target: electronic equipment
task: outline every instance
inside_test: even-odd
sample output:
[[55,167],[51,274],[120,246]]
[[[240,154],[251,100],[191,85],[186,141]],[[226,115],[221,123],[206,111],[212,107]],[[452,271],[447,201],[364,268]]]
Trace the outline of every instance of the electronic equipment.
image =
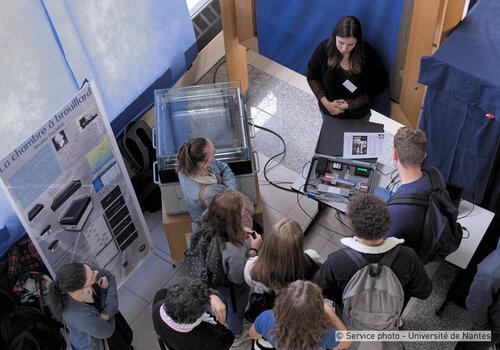
[[320,158],[322,159],[319,159],[316,165],[316,172],[325,172],[326,170],[327,164],[328,166],[328,161],[326,159]]
[[39,203],[38,203],[29,211],[28,216],[28,220],[31,222],[41,211],[44,207],[44,205]]
[[66,185],[64,189],[55,196],[52,202],[51,207],[52,211],[56,212],[55,211],[81,187],[81,181],[79,180],[73,180],[67,185]]
[[[338,170],[342,170],[342,164],[340,163],[332,163],[332,169]],[[323,157],[322,159],[324,159]]]
[[91,212],[93,208],[92,202],[90,196],[87,196],[75,199],[72,202],[63,213],[59,219],[59,223],[67,230],[76,231],[80,231],[83,227]]
[[316,154],[313,158],[304,189],[310,198],[343,203],[347,202],[353,197],[360,194],[366,194],[374,192],[373,183],[376,170],[375,164],[354,160]]

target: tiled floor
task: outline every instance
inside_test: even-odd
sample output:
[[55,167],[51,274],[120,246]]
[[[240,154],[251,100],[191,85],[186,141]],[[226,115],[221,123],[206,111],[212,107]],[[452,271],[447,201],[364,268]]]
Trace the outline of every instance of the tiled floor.
[[[273,161],[267,171],[268,178],[287,188],[301,172],[304,164],[312,154],[321,123],[315,98],[308,87],[305,77],[248,50],[250,86],[246,101],[255,123],[279,131],[287,145],[287,152],[279,165]],[[152,323],[150,305],[156,291],[188,273],[182,263],[172,261],[161,220],[161,213],[144,213],[155,246],[153,253],[147,259],[119,290],[120,308],[134,330],[134,345],[136,349],[159,349]],[[304,229],[316,211],[317,203],[307,198],[277,189],[266,182],[262,170],[265,164],[281,145],[280,141],[272,135],[257,129],[255,143],[259,156],[260,171],[259,176],[260,190],[263,202],[264,229],[268,228],[283,217],[289,217],[297,221]],[[315,250],[325,259],[332,252],[341,248],[340,238],[352,235],[349,227],[350,223],[344,215],[336,217],[334,209],[326,209],[306,238],[306,248]],[[221,60],[200,80],[199,85],[227,80],[227,67]],[[247,342],[238,349],[249,349],[251,343]],[[437,300],[442,296],[439,294],[433,298]]]

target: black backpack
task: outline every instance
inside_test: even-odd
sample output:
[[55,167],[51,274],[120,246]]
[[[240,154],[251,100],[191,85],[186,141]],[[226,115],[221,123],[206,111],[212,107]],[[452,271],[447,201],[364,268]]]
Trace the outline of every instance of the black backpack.
[[387,205],[408,204],[423,206],[427,208],[423,225],[420,244],[417,253],[425,265],[436,258],[443,259],[451,253],[457,250],[461,242],[463,233],[462,226],[457,222],[458,214],[458,207],[454,204],[446,187],[446,182],[438,170],[434,167],[430,166],[423,169],[429,176],[432,190],[430,195],[418,194],[395,194],[387,201]]
[[152,170],[154,161],[156,160],[156,155],[152,140],[152,130],[144,121],[140,120],[129,124],[118,142],[119,147],[122,154],[136,174],[131,177],[131,181],[142,209],[151,212],[155,212],[161,209],[161,192],[159,186],[154,183]]
[[118,144],[123,155],[127,160],[132,168],[138,173],[141,173],[152,169],[153,163],[156,159],[155,149],[153,148],[152,131],[148,124],[142,120],[138,120],[129,124],[126,128],[118,142]]
[[18,306],[15,310],[2,320],[0,327],[1,334],[6,346],[11,350],[24,350],[28,349],[47,350],[53,350],[66,349],[66,342],[60,331],[62,327],[61,323],[52,318],[47,316],[40,310],[34,307],[26,306]]
[[190,248],[185,253],[185,264],[192,278],[204,280],[210,288],[216,288],[223,285],[227,285],[228,281],[222,265],[222,256],[219,244],[216,239],[207,239],[205,236],[205,232],[198,223],[191,238]]
[[[14,296],[7,290],[0,287],[0,322],[5,318],[12,312],[14,311],[18,303]],[[0,332],[0,349],[5,349],[8,347]]]

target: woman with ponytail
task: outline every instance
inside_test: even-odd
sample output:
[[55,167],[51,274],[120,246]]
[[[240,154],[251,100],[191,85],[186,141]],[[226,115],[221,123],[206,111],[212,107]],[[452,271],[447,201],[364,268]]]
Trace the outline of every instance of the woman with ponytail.
[[115,278],[108,270],[95,270],[87,264],[73,262],[63,266],[57,275],[57,279],[49,286],[49,304],[53,317],[64,322],[69,332],[69,340],[73,350],[97,350],[118,348],[123,349],[133,349],[130,345],[131,339],[126,340],[115,333],[117,316],[123,318],[118,309],[118,299]]
[[[194,223],[208,206],[215,196],[223,191],[236,189],[236,179],[233,173],[227,164],[215,159],[215,148],[212,142],[206,138],[194,138],[189,140],[180,147],[177,154],[177,168],[180,186],[185,200],[187,204],[189,213]],[[253,214],[253,207],[249,206],[251,209]]]

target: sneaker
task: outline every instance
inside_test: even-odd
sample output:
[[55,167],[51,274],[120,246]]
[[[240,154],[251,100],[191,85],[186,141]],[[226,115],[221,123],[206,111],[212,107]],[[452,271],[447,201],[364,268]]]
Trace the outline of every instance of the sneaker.
[[238,347],[245,342],[251,339],[249,333],[248,334],[248,329],[244,328],[240,336],[235,337],[232,347]]

